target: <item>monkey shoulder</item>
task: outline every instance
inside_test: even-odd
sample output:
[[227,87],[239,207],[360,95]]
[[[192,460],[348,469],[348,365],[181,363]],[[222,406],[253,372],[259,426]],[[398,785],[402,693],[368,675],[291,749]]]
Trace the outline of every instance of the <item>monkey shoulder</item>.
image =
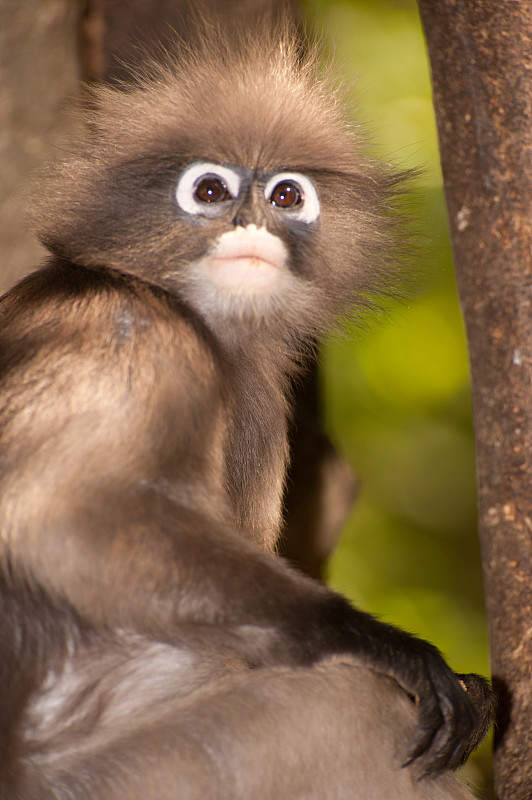
[[91,270],[56,261],[25,279],[0,301],[0,443],[9,457],[9,470],[29,460],[52,473],[54,463],[62,474],[69,470],[77,472],[92,462],[95,473],[117,469],[125,462],[156,464],[178,458],[182,454],[220,449],[224,433],[222,419],[227,410],[227,394],[224,390],[223,371],[200,324],[166,293],[139,280],[104,270]]
[[136,382],[152,383],[167,371],[177,383],[181,369],[187,373],[182,378],[190,379],[196,373],[195,385],[204,392],[221,380],[220,354],[215,352],[217,346],[204,325],[183,305],[167,292],[142,280],[107,269],[89,269],[68,263],[57,261],[27,277],[0,300],[0,379],[14,370],[20,375],[37,370],[44,372],[51,378],[54,373],[74,374],[93,365],[100,374],[112,373],[118,381],[124,377],[131,389]]

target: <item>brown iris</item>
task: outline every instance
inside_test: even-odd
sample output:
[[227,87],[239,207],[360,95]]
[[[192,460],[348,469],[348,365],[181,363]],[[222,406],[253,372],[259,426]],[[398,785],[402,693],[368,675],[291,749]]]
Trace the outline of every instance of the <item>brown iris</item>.
[[230,196],[226,186],[220,179],[214,176],[206,176],[200,180],[195,189],[195,197],[200,201],[206,203],[217,203],[222,202],[229,198]]
[[302,202],[302,197],[301,192],[297,185],[289,181],[283,181],[276,185],[270,197],[270,201],[272,204],[281,208],[292,208],[298,205]]

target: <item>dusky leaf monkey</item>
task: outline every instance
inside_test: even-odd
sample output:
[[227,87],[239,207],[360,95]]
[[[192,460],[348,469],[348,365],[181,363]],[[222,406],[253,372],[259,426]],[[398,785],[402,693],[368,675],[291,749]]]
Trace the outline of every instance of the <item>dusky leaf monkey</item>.
[[1,533],[0,796],[3,800],[261,798],[455,798],[471,796],[446,770],[458,766],[489,723],[491,697],[480,677],[454,675],[433,646],[353,608],[344,598],[292,569],[275,554],[282,510],[291,386],[309,353],[338,317],[354,313],[391,284],[394,205],[401,177],[365,159],[356,132],[347,125],[339,94],[318,71],[315,55],[282,25],[228,32],[205,23],[196,37],[158,65],[146,66],[133,86],[95,88],[86,107],[84,134],[75,150],[34,187],[32,201],[37,232],[51,254],[48,264],[12,289],[0,302],[0,529]]

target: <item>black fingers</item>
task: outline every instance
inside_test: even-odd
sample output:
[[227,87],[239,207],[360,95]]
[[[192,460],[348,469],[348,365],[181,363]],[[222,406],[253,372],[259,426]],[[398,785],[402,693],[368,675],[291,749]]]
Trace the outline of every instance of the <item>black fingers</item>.
[[[437,649],[429,643],[391,626],[379,622],[369,615],[352,608],[341,597],[329,595],[329,602],[325,604],[327,615],[315,629],[329,632],[328,649],[338,652],[343,650],[363,659],[365,663],[393,678],[416,701],[418,709],[418,724],[406,756],[406,765],[416,762],[415,771],[420,777],[437,774],[458,767],[481,740],[489,727],[493,710],[492,695],[485,681],[474,675],[457,676],[448,666]],[[324,650],[315,644],[315,650]]]
[[448,769],[455,769],[462,763],[483,738],[490,725],[493,711],[493,699],[487,683],[476,675],[457,676],[449,669],[437,651],[431,648],[428,652],[425,664],[429,679],[418,693],[419,721],[415,735],[407,756],[406,765],[416,762],[416,773],[421,777],[436,775]]
[[487,680],[481,676],[474,674],[458,674],[457,678],[464,689],[475,708],[478,718],[478,723],[476,728],[470,738],[462,759],[462,763],[466,760],[469,755],[482,741],[485,737],[493,721],[497,703],[494,695]]

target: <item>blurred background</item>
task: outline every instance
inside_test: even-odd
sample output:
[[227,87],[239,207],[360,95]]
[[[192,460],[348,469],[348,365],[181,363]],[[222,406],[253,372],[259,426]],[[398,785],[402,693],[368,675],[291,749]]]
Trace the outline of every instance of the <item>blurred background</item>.
[[[353,82],[351,102],[370,133],[372,153],[403,168],[420,168],[424,171],[416,183],[415,210],[418,221],[420,253],[411,267],[418,276],[406,302],[391,304],[386,315],[344,338],[338,336],[323,352],[324,399],[328,431],[339,450],[348,458],[360,481],[358,499],[328,569],[328,582],[363,608],[437,644],[455,671],[489,674],[488,647],[483,601],[480,553],[477,537],[473,434],[471,416],[467,348],[458,299],[448,236],[427,56],[415,0],[305,0],[305,10],[330,43],[340,75]],[[466,768],[464,775],[486,798],[491,797],[489,745],[484,747]]]

